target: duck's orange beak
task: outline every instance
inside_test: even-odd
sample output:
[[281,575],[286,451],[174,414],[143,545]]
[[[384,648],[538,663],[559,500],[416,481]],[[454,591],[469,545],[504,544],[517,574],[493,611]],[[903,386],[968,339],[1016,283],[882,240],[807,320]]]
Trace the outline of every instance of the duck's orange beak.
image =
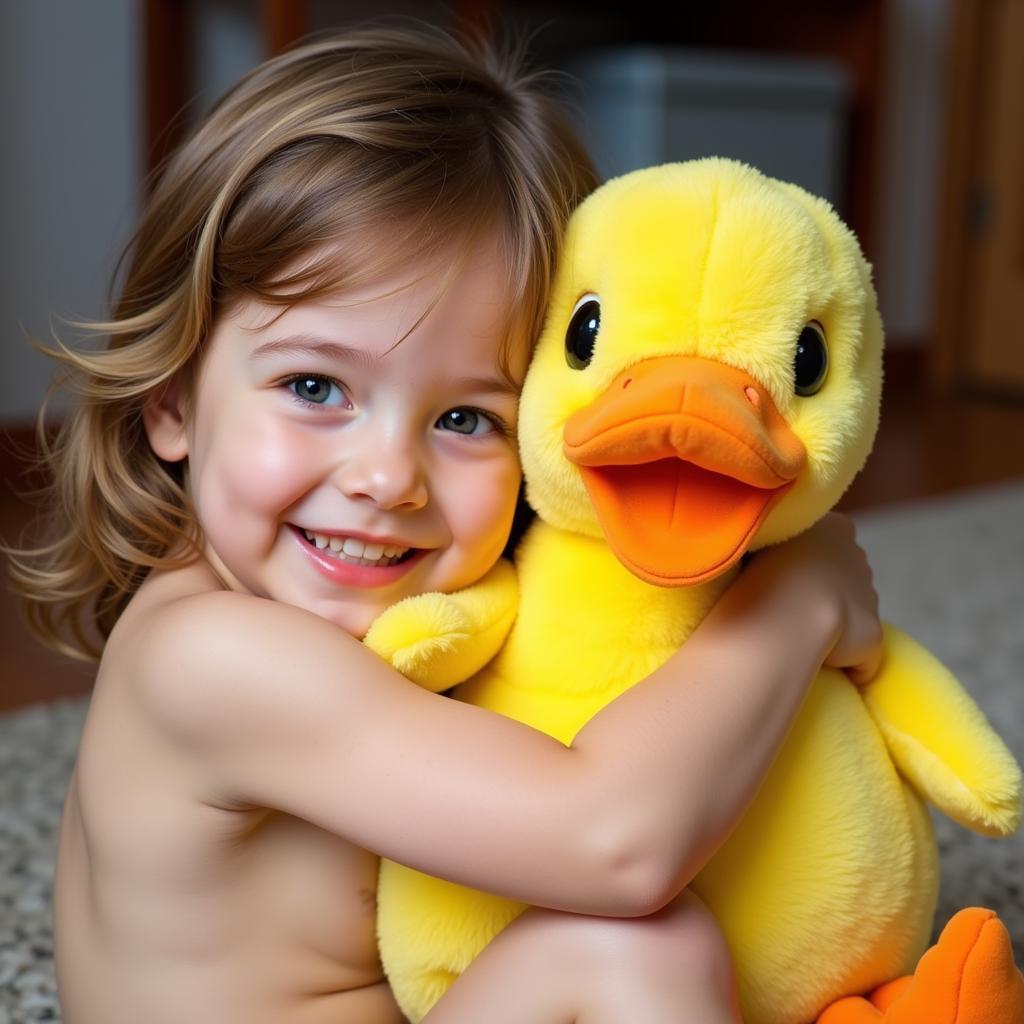
[[578,466],[609,544],[626,567],[641,579],[662,586],[696,585],[716,577],[738,561],[770,511],[793,484],[806,463],[806,448],[785,422],[766,390],[745,372],[700,357],[662,357],[638,364],[621,373],[597,401],[571,416],[563,434],[565,456]]

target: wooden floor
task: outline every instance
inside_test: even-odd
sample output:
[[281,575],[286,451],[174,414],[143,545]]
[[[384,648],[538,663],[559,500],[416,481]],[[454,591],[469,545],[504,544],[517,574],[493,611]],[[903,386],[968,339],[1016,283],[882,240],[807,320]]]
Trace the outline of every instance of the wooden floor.
[[[1024,478],[1024,403],[960,397],[951,399],[935,395],[913,373],[887,373],[880,430],[872,456],[839,505],[843,512],[974,487],[1011,478]],[[94,667],[80,665],[49,653],[32,638],[21,623],[9,585],[0,594],[0,713],[36,701],[87,693],[94,676]],[[29,509],[11,494],[10,487],[19,485],[16,464],[7,456],[0,500],[0,539],[13,544],[29,518]]]

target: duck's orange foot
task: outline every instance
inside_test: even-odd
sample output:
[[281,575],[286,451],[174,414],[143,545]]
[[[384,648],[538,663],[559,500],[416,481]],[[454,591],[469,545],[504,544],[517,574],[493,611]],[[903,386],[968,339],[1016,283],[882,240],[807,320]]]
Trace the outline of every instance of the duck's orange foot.
[[868,999],[853,997],[842,999],[828,1007],[818,1019],[817,1024],[1022,1024],[1024,1020],[1024,975],[1015,967],[1009,934],[994,912],[980,908],[968,908],[957,913],[945,927],[937,944],[926,952],[919,962],[915,974],[886,984],[875,990]]

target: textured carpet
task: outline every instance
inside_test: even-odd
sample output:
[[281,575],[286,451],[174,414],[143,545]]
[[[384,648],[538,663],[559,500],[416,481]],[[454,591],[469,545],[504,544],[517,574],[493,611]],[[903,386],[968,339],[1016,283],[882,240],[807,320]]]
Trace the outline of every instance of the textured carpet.
[[[1024,480],[921,503],[909,503],[855,515],[859,540],[869,555],[884,618],[907,631],[939,657],[963,683],[1020,762],[1024,764]],[[942,857],[942,882],[936,918],[937,931],[956,910],[972,904],[999,910],[1012,935],[1018,964],[1024,965],[1024,829],[1005,841],[988,839],[962,829],[938,813],[932,813]]]
[[[1020,760],[1024,758],[1024,481],[855,515],[859,536],[873,565],[884,617],[908,631],[934,652],[959,676]],[[31,707],[0,719],[0,1024],[59,1019],[53,982],[50,896],[59,816],[85,710],[85,700]],[[1014,937],[1018,963],[1024,963],[1024,833],[1000,842],[971,835],[936,814],[943,869],[937,928],[959,907],[982,904],[999,910]]]

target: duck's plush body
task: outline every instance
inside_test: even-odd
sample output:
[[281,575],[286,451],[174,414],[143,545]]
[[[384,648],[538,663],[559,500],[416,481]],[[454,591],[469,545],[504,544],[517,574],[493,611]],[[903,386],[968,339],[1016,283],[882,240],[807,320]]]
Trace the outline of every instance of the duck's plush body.
[[[517,550],[518,616],[497,656],[454,694],[540,728],[567,743],[597,709],[657,668],[681,645],[732,580],[744,552],[794,536],[824,514],[845,490],[870,451],[878,420],[882,334],[869,272],[855,239],[823,201],[732,161],[706,160],[652,168],[608,182],[582,205],[572,219],[546,325],[527,378],[520,410],[520,437],[528,499],[539,515]],[[885,667],[862,692],[837,670],[822,670],[753,806],[692,883],[722,926],[735,960],[745,1024],[806,1024],[843,996],[864,992],[911,971],[927,944],[936,899],[938,858],[924,798],[969,827],[995,836],[1015,830],[1020,816],[1020,772],[1012,757],[954,678],[912,639],[887,624]],[[475,956],[524,907],[384,863],[379,888],[379,938],[384,965],[403,1011],[417,1022]]]

